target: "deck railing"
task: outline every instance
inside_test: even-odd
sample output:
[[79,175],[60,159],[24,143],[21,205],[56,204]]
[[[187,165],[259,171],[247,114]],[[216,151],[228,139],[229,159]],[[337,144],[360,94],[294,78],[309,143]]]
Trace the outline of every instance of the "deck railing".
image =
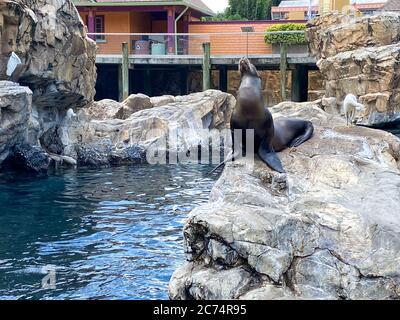
[[[264,55],[278,53],[276,47],[265,43],[265,39],[266,32],[241,32],[239,33],[177,33],[173,34],[159,33],[104,33],[88,34],[88,36],[96,41],[98,45],[98,54],[112,55],[121,54],[121,44],[125,42],[128,43],[129,53],[132,55],[154,55],[161,56],[165,55],[186,56],[199,56],[203,54],[203,43],[210,43],[211,47],[211,55],[216,56],[225,56],[234,55],[239,56]],[[287,31],[283,32],[271,32],[267,34],[296,34],[303,33],[303,31]],[[307,53],[307,49],[303,47],[296,50],[300,51],[294,53]]]

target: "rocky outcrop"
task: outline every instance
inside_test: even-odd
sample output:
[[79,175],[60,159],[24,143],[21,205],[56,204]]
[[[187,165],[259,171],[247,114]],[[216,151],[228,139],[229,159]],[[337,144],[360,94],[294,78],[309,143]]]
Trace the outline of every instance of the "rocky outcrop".
[[[16,83],[2,82],[0,90],[2,94],[0,131],[5,134],[0,137],[0,166],[7,156],[18,156],[14,149],[20,144],[24,145],[24,150],[34,150],[38,149],[49,154],[61,153],[59,142],[54,134],[68,117],[68,109],[82,107],[92,102],[95,92],[96,75],[95,60],[96,46],[94,42],[87,37],[85,27],[76,9],[70,0],[5,0],[0,2],[0,80],[11,80]],[[12,53],[16,54],[22,60],[10,77],[6,73],[7,65]],[[16,103],[7,102],[15,97]],[[32,152],[23,152],[25,156]],[[25,160],[19,162],[29,164]]]
[[29,88],[20,86],[12,82],[6,81],[0,81],[0,164],[8,157],[14,146],[27,140],[28,134],[28,125],[32,108],[32,92]]
[[[97,101],[87,108],[81,109],[75,118],[66,121],[59,131],[59,137],[63,145],[63,154],[79,160],[78,165],[100,166],[117,164],[147,162],[146,152],[153,147],[162,152],[186,152],[202,147],[208,147],[211,132],[204,135],[198,129],[219,130],[228,128],[231,114],[236,102],[235,98],[229,94],[214,90],[210,90],[205,92],[175,97],[167,96],[150,99],[159,106],[148,105],[149,99],[144,96],[131,96],[131,102],[136,100],[136,107],[131,109],[127,107],[127,102],[120,103],[110,100]],[[137,105],[138,100],[144,101],[145,105],[141,107]],[[170,133],[175,133],[173,141],[169,139]],[[120,117],[122,108],[124,116]],[[143,110],[133,112],[138,108]]]
[[400,16],[392,13],[381,13],[381,14],[369,17],[353,18],[347,15],[335,14],[328,14],[310,21],[306,32],[311,51],[319,60],[317,64],[326,81],[326,98],[336,98],[337,104],[341,105],[346,95],[350,93],[355,94],[366,107],[365,113],[360,116],[360,123],[368,125],[393,121],[400,117],[400,93],[399,89],[400,77],[399,59],[400,45]]
[[272,108],[274,117],[289,116],[311,120],[315,126],[315,135],[311,140],[297,148],[279,153],[288,174],[279,174],[270,170],[265,164],[257,160],[253,167],[248,159],[242,159],[227,166],[212,191],[209,204],[197,208],[190,215],[184,227],[184,248],[188,258],[187,263],[176,271],[170,282],[170,298],[178,299],[398,299],[400,295],[400,212],[400,140],[387,132],[360,127],[347,127],[343,119],[325,112],[313,103],[298,104],[287,102]]
[[5,0],[0,3],[0,35],[1,39],[0,50],[1,67],[0,72],[0,79],[6,79],[5,69],[11,52],[15,52],[21,59],[24,66],[17,75],[12,76],[20,83],[29,87],[34,91],[33,102],[37,107],[66,108],[72,106],[82,106],[92,101],[95,93],[94,87],[96,80],[95,60],[96,46],[86,35],[85,27],[76,9],[70,0]]

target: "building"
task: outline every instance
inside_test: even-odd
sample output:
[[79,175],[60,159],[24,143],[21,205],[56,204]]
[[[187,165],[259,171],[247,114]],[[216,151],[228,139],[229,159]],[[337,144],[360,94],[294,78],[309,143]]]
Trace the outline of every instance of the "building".
[[377,12],[382,11],[382,10],[385,5],[387,1],[385,0],[351,0],[351,5],[352,9],[359,12],[363,15],[372,15]]
[[319,0],[282,0],[279,6],[275,6],[271,8],[271,14],[272,20],[306,20],[317,15],[319,11]]
[[388,0],[383,7],[382,10],[387,12],[391,12],[400,13],[400,0]]
[[383,10],[385,5],[391,2],[390,7],[393,8],[399,8],[399,0],[289,0],[283,0],[279,6],[272,7],[271,11],[273,20],[301,19],[307,19],[323,14],[335,11],[340,12],[347,13],[351,11],[364,15],[370,15]]
[[114,53],[120,53],[121,49],[121,42],[126,41],[130,43],[130,51],[132,52],[136,50],[150,53],[151,49],[149,40],[151,40],[157,50],[171,54],[175,53],[178,45],[172,37],[165,39],[165,36],[159,35],[153,35],[153,40],[144,34],[163,34],[188,33],[189,21],[199,21],[202,17],[214,15],[213,11],[206,6],[201,0],[138,0],[134,1],[120,0],[73,0],[73,1],[88,29],[89,34],[139,34],[128,37],[115,35],[114,36],[100,35],[93,36],[98,44],[100,54],[105,52],[109,54]]
[[[98,74],[96,86],[96,100],[108,98],[120,101],[123,96],[122,92],[137,93],[144,93],[150,96],[154,96],[166,94],[181,95],[201,90],[203,70],[203,43],[210,43],[212,62],[212,87],[229,92],[229,83],[235,83],[231,76],[237,74],[237,64],[240,58],[246,55],[259,61],[258,68],[277,73],[280,64],[279,58],[273,57],[273,47],[265,42],[265,31],[270,25],[283,23],[279,21],[204,21],[200,19],[214,14],[201,0],[140,0],[136,1],[122,0],[73,0],[88,30],[88,35],[97,42],[98,48],[96,61]],[[315,69],[315,62],[309,59],[307,51],[299,53],[302,57],[296,57],[289,64],[292,71]],[[122,77],[122,46],[125,42],[129,44],[129,64],[128,77]],[[285,20],[285,23],[305,23],[304,15],[295,20]],[[302,81],[304,84],[302,92],[307,90],[307,81]],[[274,79],[271,83],[277,83]]]

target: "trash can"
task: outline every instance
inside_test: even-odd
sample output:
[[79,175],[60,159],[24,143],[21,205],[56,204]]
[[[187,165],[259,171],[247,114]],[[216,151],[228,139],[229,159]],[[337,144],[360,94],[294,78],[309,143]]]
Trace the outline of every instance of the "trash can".
[[143,40],[139,40],[135,42],[135,54],[138,55],[149,55],[150,53],[150,42],[148,41]]
[[151,47],[151,54],[154,55],[165,55],[166,53],[166,47],[164,43],[153,43]]

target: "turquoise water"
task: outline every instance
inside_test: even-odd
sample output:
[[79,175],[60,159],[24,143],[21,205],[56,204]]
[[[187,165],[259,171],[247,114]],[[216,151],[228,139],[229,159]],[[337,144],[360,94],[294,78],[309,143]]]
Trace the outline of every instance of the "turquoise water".
[[[142,166],[95,170],[75,170],[60,172],[45,178],[37,178],[21,175],[0,174],[0,299],[168,299],[167,285],[173,272],[184,261],[182,228],[186,217],[192,209],[206,202],[216,177],[203,179],[205,173],[210,170],[210,166]],[[43,267],[49,265],[56,266],[55,289],[42,289]]]

